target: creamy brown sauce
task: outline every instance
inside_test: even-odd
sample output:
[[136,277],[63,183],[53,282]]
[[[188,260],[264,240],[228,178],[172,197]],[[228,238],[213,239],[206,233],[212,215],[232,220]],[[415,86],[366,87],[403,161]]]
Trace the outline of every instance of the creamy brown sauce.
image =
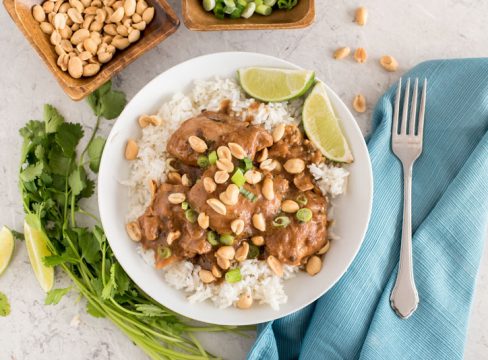
[[[232,234],[231,224],[234,219],[244,220],[244,230],[238,235],[233,234],[235,239],[233,245],[236,250],[244,240],[251,244],[251,236],[264,236],[265,244],[259,247],[258,257],[264,259],[271,254],[284,264],[297,265],[304,264],[310,256],[316,254],[327,242],[327,231],[326,198],[321,194],[307,168],[299,174],[289,174],[282,165],[288,160],[294,158],[305,160],[306,165],[323,161],[322,155],[303,135],[298,126],[288,125],[282,139],[274,143],[271,135],[262,126],[252,125],[228,115],[230,103],[222,103],[221,108],[222,112],[204,112],[200,115],[185,121],[168,141],[167,150],[170,156],[176,159],[172,164],[176,171],[167,182],[159,185],[152,202],[138,221],[142,231],[142,243],[145,248],[155,250],[158,267],[163,267],[175,261],[187,259],[199,264],[204,269],[210,270],[216,263],[215,252],[219,246],[212,246],[207,240],[207,231],[213,231],[219,234]],[[226,215],[220,214],[207,204],[209,198],[219,198],[219,194],[225,191],[231,180],[223,184],[217,184],[215,192],[209,193],[205,190],[202,178],[207,177],[213,178],[218,169],[214,164],[202,170],[197,164],[199,154],[193,150],[188,141],[190,136],[197,136],[205,141],[208,147],[207,154],[228,143],[237,143],[246,151],[247,157],[253,161],[254,168],[273,181],[274,198],[270,201],[262,195],[263,181],[253,185],[247,183],[243,185],[244,189],[256,196],[253,201],[240,193],[236,204],[226,206]],[[168,201],[168,196],[174,193],[183,193],[189,206],[196,214],[203,212],[209,216],[210,227],[204,230],[196,222],[190,222],[185,215],[185,211],[180,204],[173,204]],[[306,199],[306,205],[301,205],[312,211],[312,219],[307,222],[298,221],[293,213],[283,213],[281,206],[284,200],[296,200],[297,198]],[[270,158],[278,161],[280,165],[272,171],[261,170],[255,157],[266,147]],[[266,231],[260,231],[253,225],[252,216],[258,213],[263,214],[266,226]],[[278,216],[286,216],[290,223],[285,227],[278,227],[273,223]],[[179,237],[168,245],[167,235],[176,231],[180,233]],[[162,256],[157,250],[167,246],[171,251],[171,256]],[[190,180],[191,186],[181,185],[181,178],[185,173]],[[242,166],[242,161],[232,157],[234,168]]]

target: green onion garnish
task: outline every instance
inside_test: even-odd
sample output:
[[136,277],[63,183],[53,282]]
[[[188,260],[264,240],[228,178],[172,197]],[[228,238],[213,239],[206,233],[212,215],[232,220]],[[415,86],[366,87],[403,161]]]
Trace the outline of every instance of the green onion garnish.
[[290,223],[291,222],[289,218],[286,216],[279,216],[275,218],[272,223],[274,227],[287,227]]
[[247,258],[249,259],[253,259],[258,257],[259,253],[260,252],[258,247],[252,244],[249,244],[249,249]]
[[183,210],[187,210],[189,207],[189,203],[185,201],[181,203],[181,207]]
[[234,268],[236,269],[229,270],[225,275],[225,280],[229,283],[236,283],[242,280],[242,276],[240,270],[240,268]]
[[243,173],[241,169],[238,168],[235,172],[231,178],[231,181],[240,188],[245,184],[246,180]]
[[216,4],[216,1],[214,0],[203,0],[203,6],[206,11],[210,11],[214,9]]
[[204,155],[200,155],[197,160],[198,167],[205,168],[209,166],[209,161],[208,157]]
[[220,243],[222,243],[224,245],[232,245],[234,241],[234,236],[233,236],[230,234],[224,234],[220,236]]
[[258,5],[256,8],[256,13],[266,16],[270,15],[272,11],[272,8],[269,6],[262,4],[263,5]]
[[213,11],[215,16],[220,19],[224,19],[225,18],[225,14],[224,7],[225,7],[223,3],[218,2],[214,8]]
[[253,202],[255,202],[257,200],[257,196],[255,194],[248,190],[243,187],[241,187],[239,191],[240,191],[241,194],[249,200]]
[[243,165],[243,172],[245,172],[252,169],[253,168],[253,164],[251,159],[247,157],[246,157],[242,159]]
[[213,246],[219,245],[218,244],[218,235],[214,231],[211,231],[207,232],[207,241]]
[[308,208],[301,208],[303,209],[299,209],[296,213],[296,217],[299,221],[304,222],[309,222],[312,218],[312,211]]
[[303,206],[307,205],[308,201],[307,197],[303,194],[301,194],[297,196],[296,201],[299,205]]
[[160,246],[157,251],[160,259],[166,259],[170,257],[172,253],[170,248],[167,246]]
[[185,216],[187,220],[191,223],[195,223],[197,219],[198,213],[192,209],[187,209],[185,212]]
[[218,159],[217,152],[215,151],[213,151],[209,153],[208,158],[209,164],[212,165],[216,164],[216,163]]

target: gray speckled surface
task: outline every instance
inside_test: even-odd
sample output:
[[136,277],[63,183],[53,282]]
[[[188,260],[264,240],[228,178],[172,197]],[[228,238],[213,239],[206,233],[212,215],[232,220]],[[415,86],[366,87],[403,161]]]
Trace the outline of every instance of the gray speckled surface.
[[[361,28],[352,23],[354,8],[359,4],[352,1],[317,0],[317,17],[314,26],[303,30],[285,31],[198,33],[190,32],[182,25],[176,34],[128,67],[115,80],[115,85],[125,91],[130,99],[146,82],[166,69],[186,59],[206,53],[230,50],[257,51],[281,57],[308,68],[313,68],[349,105],[357,92],[365,95],[371,107],[385,89],[401,75],[403,71],[424,60],[436,58],[474,57],[486,55],[486,14],[488,10],[488,2],[475,1],[433,0],[426,2],[367,0],[361,3],[370,10],[368,26]],[[91,317],[84,313],[84,304],[77,301],[77,295],[73,293],[54,307],[43,306],[44,295],[36,282],[29,265],[24,244],[18,243],[11,266],[0,279],[0,291],[7,293],[13,310],[9,317],[0,319],[0,358],[16,360],[73,359],[145,359],[144,354],[140,351],[108,321]],[[48,102],[58,107],[67,118],[91,126],[94,120],[87,105],[70,101],[15,26],[2,6],[0,10],[0,111],[0,223],[20,229],[23,217],[16,183],[20,141],[17,131],[26,120],[40,116],[42,104]],[[485,251],[470,322],[465,355],[466,359],[483,359],[488,353],[488,255]],[[253,340],[234,336],[209,334],[203,339],[208,349],[229,359],[242,359]],[[336,47],[346,45],[351,47],[362,46],[368,50],[370,61],[360,66],[351,60],[336,62],[331,59],[331,53]],[[377,58],[384,54],[391,54],[400,61],[400,72],[386,73],[378,66]],[[356,118],[360,126],[366,134],[369,126],[370,111]],[[78,327],[71,326],[70,322],[78,313],[81,319]],[[180,0],[171,0],[177,13],[181,14]],[[57,276],[57,283],[61,285],[69,283],[63,276]]]

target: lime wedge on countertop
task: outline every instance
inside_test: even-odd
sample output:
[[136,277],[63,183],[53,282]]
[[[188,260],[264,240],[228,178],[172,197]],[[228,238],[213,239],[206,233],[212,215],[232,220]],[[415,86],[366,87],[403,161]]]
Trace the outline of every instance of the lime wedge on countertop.
[[252,97],[265,102],[280,102],[289,100],[301,96],[307,92],[309,88],[313,85],[315,77],[315,72],[307,70],[295,70],[261,67],[250,67],[237,70],[240,83],[245,92]]
[[24,235],[30,261],[35,274],[43,290],[47,292],[52,289],[54,282],[54,268],[45,266],[42,260],[44,257],[52,255],[51,251],[48,248],[48,239],[42,228],[40,221],[35,214],[30,214],[25,217],[24,224]]
[[3,226],[0,231],[0,276],[4,272],[8,265],[11,259],[14,249],[14,239],[12,234],[10,230],[5,226]]
[[349,147],[348,143],[343,134],[338,120],[326,91],[325,85],[319,81],[305,100],[303,111],[303,122],[305,131],[308,137],[319,150],[329,159],[338,162],[344,162],[349,163],[353,161],[353,157]]

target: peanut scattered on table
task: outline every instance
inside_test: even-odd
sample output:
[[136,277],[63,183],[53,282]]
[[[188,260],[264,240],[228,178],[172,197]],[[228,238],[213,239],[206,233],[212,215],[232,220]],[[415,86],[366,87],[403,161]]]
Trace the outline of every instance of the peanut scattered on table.
[[96,75],[100,70],[102,65],[110,61],[117,50],[123,50],[140,39],[141,33],[154,18],[154,7],[149,6],[145,0],[46,0],[41,5],[37,4],[32,7],[32,15],[39,24],[42,32],[48,35],[58,57],[57,64],[62,70],[74,78],[89,77]]

